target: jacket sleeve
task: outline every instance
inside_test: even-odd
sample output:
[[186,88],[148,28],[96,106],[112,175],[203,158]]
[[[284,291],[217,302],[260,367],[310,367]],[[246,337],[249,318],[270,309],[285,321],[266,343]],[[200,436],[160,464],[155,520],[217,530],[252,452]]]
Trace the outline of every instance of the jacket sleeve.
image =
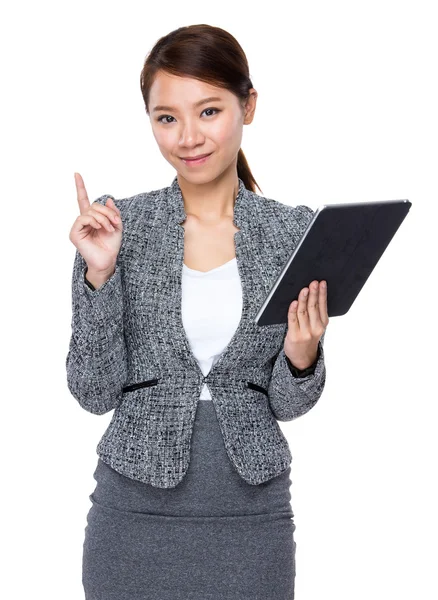
[[[72,305],[71,336],[66,360],[67,382],[70,391],[83,409],[95,414],[103,414],[115,408],[122,398],[122,388],[127,378],[127,353],[124,336],[123,321],[123,296],[121,268],[118,257],[114,273],[103,285],[96,289],[91,283],[86,281],[85,276],[87,265],[84,259],[76,248],[72,280]],[[103,205],[109,196],[105,195],[95,200]],[[121,205],[115,201],[120,210]]]
[[[321,396],[325,385],[326,375],[324,352],[323,346],[326,332],[324,332],[319,342],[317,356],[314,364],[307,369],[300,371],[293,366],[284,352],[284,344],[275,359],[272,373],[268,388],[268,396],[271,409],[276,419],[280,421],[290,421],[308,412],[316,403]],[[287,207],[288,218],[284,222],[288,236],[294,236],[296,243],[300,240],[313,217],[314,212],[311,208],[304,205],[300,205],[296,207]]]
[[323,344],[326,332],[324,332],[318,344],[318,355],[314,367],[314,372],[303,377],[294,375],[289,361],[284,351],[284,345],[276,357],[268,389],[268,396],[272,412],[278,421],[290,421],[306,413],[316,404],[322,393],[325,385],[326,375]]

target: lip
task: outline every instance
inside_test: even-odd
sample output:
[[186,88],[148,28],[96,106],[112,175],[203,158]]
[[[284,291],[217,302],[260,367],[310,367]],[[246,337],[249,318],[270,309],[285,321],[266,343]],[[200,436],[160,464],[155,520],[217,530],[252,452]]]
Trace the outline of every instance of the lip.
[[211,155],[213,153],[209,153],[211,154],[204,155],[199,158],[195,159],[187,159],[181,158],[182,161],[187,165],[192,166],[204,164]]

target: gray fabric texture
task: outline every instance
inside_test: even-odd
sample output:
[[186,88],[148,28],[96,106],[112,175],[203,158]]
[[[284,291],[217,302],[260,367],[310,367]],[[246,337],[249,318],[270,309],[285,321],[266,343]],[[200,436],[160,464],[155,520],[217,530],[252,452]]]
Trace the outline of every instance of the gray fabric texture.
[[295,525],[290,500],[290,467],[276,477],[258,486],[250,485],[241,478],[228,458],[213,403],[200,401],[197,406],[192,442],[191,460],[186,476],[179,485],[171,489],[162,489],[122,476],[99,458],[94,474],[96,485],[90,497],[92,505],[88,513],[83,549],[82,578],[86,600],[233,600],[294,600],[296,542],[294,538]]
[[207,382],[223,436],[228,457],[242,478],[251,485],[261,484],[283,472],[292,462],[292,454],[278,421],[290,421],[307,413],[321,397],[326,379],[323,345],[325,333],[319,342],[318,357],[313,373],[297,378],[291,371],[283,348],[288,324],[258,326],[254,321],[256,313],[313,216],[312,209],[304,205],[290,206],[247,190],[240,178],[234,209],[234,223],[240,230],[234,235],[237,263],[242,285],[243,305],[240,323],[223,354],[205,378],[192,352],[181,319],[181,284],[184,253],[184,221],[186,217],[181,190],[176,176],[170,186],[121,199],[105,194],[95,201],[104,204],[110,196],[121,211],[123,226],[122,244],[114,273],[99,289],[93,289],[85,283],[86,262],[77,250],[73,265],[71,337],[66,362],[68,388],[83,409],[99,416],[114,409],[111,421],[95,449],[100,458],[121,474],[157,487],[173,488],[185,477],[190,461],[190,445],[197,405],[203,384]]

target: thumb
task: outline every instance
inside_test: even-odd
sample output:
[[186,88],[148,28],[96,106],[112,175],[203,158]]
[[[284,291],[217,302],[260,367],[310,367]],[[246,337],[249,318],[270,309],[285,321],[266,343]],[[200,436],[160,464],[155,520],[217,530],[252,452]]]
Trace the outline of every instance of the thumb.
[[120,215],[120,211],[118,207],[116,205],[113,199],[114,198],[109,197],[106,202],[106,205],[115,210],[116,210],[119,215]]

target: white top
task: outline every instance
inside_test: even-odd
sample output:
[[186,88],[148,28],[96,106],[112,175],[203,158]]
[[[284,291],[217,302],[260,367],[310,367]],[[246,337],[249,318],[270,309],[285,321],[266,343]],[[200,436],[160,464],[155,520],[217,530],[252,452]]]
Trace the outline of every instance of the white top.
[[[220,266],[205,272],[192,269],[183,264],[182,283],[182,321],[192,351],[205,377],[211,368],[215,364],[233,336],[240,322],[242,309],[242,288],[236,258],[234,258]],[[200,394],[200,400],[211,400],[210,391],[205,383]]]

